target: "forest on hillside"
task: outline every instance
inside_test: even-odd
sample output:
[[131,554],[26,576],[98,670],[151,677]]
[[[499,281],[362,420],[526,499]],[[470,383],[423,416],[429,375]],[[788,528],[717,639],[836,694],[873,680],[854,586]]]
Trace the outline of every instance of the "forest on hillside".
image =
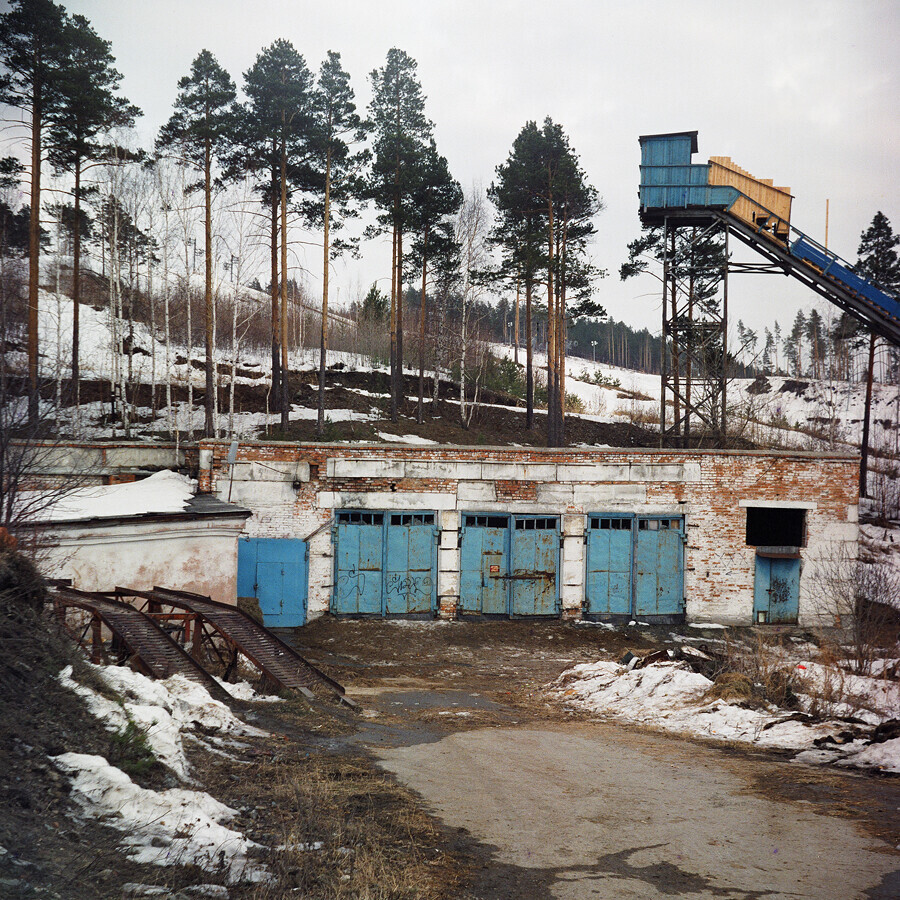
[[[487,187],[463,190],[437,145],[415,59],[396,47],[368,77],[373,99],[366,110],[357,107],[352,80],[337,51],[329,51],[316,69],[286,38],[260,49],[252,65],[236,79],[207,49],[199,49],[188,71],[173,81],[171,114],[151,146],[139,146],[135,124],[142,114],[122,93],[113,48],[84,16],[72,15],[52,0],[13,0],[0,19],[0,97],[17,151],[0,161],[0,327],[5,350],[0,391],[23,399],[28,421],[37,422],[43,401],[77,408],[88,397],[107,397],[110,415],[128,422],[140,384],[136,356],[152,354],[151,406],[174,403],[173,368],[183,364],[202,375],[202,385],[186,379],[187,401],[205,409],[203,433],[217,435],[223,404],[234,404],[234,379],[248,348],[267,357],[268,400],[287,429],[297,353],[318,352],[317,434],[325,434],[329,349],[360,353],[388,366],[391,419],[412,408],[422,421],[427,372],[458,382],[463,410],[495,370],[490,343],[512,344],[531,429],[536,402],[547,408],[549,445],[565,444],[566,361],[570,356],[650,373],[661,371],[661,336],[610,318],[600,304],[602,271],[594,262],[595,222],[604,205],[562,126],[551,118],[525,122]],[[869,369],[867,338],[848,316],[824,317],[814,309],[757,334],[738,320],[726,363],[732,377],[781,374],[797,377],[859,379]],[[393,259],[385,276],[336,307],[328,279],[338,258],[352,259],[363,241],[389,238]],[[860,247],[860,259],[886,286],[896,288],[896,236],[879,212]],[[82,325],[88,307],[103,314],[108,343],[103,388],[91,383]],[[57,316],[58,339],[52,356],[41,345],[39,319],[49,294],[71,298],[71,314]],[[297,265],[297,247],[312,244],[320,255],[321,295],[311,296]],[[654,271],[661,263],[650,235],[629,245],[635,270]],[[879,347],[876,363],[885,379],[897,378],[898,354]],[[352,238],[350,224],[363,215],[371,224]],[[411,389],[403,368],[418,372],[417,390]],[[546,360],[537,372],[534,354]]]

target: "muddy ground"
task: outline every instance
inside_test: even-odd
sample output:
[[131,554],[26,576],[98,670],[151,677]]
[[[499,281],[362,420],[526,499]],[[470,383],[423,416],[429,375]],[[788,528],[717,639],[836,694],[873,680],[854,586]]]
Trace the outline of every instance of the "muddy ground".
[[[237,705],[237,712],[271,733],[224,758],[193,748],[190,759],[202,788],[240,812],[234,826],[267,848],[321,845],[320,851],[270,851],[265,858],[276,879],[271,885],[229,885],[228,900],[270,900],[292,896],[381,900],[537,900],[552,897],[820,897],[897,897],[893,849],[900,844],[900,779],[793,765],[784,755],[709,745],[598,722],[548,701],[542,688],[571,664],[656,648],[667,640],[668,629],[618,629],[540,621],[429,622],[339,621],[326,617],[282,635],[345,687],[360,709],[295,699],[277,704]],[[127,882],[164,888],[160,896],[188,900],[187,888],[223,881],[215,874],[177,866],[164,869],[128,862],[119,847],[121,835],[100,821],[75,815],[64,779],[48,764],[47,755],[71,750],[110,754],[110,738],[52,678],[62,662],[55,644],[23,658],[20,629],[6,633],[6,660],[14,647],[29,667],[4,673],[0,825],[0,896],[119,900]],[[734,849],[762,839],[773,822],[795,833],[781,842],[779,864],[763,859],[749,867],[754,876],[818,870],[802,853],[811,846],[824,866],[831,856],[843,858],[837,893],[810,894],[801,885],[789,893],[735,889]],[[694,825],[732,814],[749,823],[739,836],[714,823],[696,854]],[[160,766],[132,774],[137,782],[159,789],[176,785]],[[599,847],[609,830],[630,838],[627,854],[620,846]],[[714,871],[721,853],[727,861],[728,877]],[[118,748],[120,765],[130,763],[128,748]],[[550,836],[531,823],[550,824]],[[631,775],[619,771],[629,759]],[[666,857],[670,845],[682,855]]]
[[[336,746],[362,746],[424,799],[427,809],[438,816],[459,863],[469,867],[469,875],[451,896],[483,899],[608,896],[778,897],[896,897],[900,888],[900,858],[883,856],[900,844],[900,779],[790,764],[788,753],[754,751],[725,743],[715,745],[599,722],[547,700],[543,687],[571,664],[660,647],[670,640],[667,628],[607,630],[596,626],[537,621],[434,623],[339,621],[325,617],[292,635],[305,654],[344,682],[350,695],[363,705],[358,731],[336,738]],[[742,850],[756,842],[769,846],[770,859],[744,858]],[[603,854],[603,842],[611,833],[633,839],[627,853],[614,840]]]

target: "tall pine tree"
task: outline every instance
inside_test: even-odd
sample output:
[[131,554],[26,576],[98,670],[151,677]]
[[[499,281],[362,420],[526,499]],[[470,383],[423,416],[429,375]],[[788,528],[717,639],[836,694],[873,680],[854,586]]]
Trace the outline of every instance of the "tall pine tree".
[[280,375],[278,396],[283,431],[289,427],[287,271],[287,227],[288,205],[295,192],[308,189],[313,178],[310,161],[314,119],[313,96],[313,77],[303,57],[288,40],[279,39],[259,53],[253,67],[244,74],[244,89],[250,103],[245,109],[245,133],[249,139],[249,146],[259,148],[259,167],[268,171],[268,185],[264,186],[264,196],[270,204],[271,226],[271,277],[273,344],[273,388],[277,371]]
[[424,421],[424,369],[426,293],[429,262],[434,258],[445,258],[452,253],[453,227],[449,218],[458,211],[463,201],[463,194],[459,183],[451,176],[446,159],[437,152],[435,141],[431,139],[427,149],[420,159],[416,173],[416,184],[413,190],[409,228],[414,237],[410,251],[410,261],[421,273],[421,283],[419,317],[419,343],[418,354],[419,372],[417,420],[421,425]]
[[369,183],[368,195],[382,211],[378,222],[392,231],[391,348],[391,420],[397,421],[399,407],[403,398],[403,238],[410,212],[411,195],[415,187],[417,162],[424,153],[434,128],[424,113],[425,98],[416,73],[417,63],[402,50],[391,48],[384,67],[369,74],[373,91],[370,113],[375,139],[373,165]]
[[313,103],[315,117],[311,152],[319,177],[314,200],[307,208],[307,217],[322,226],[323,233],[323,279],[321,319],[317,425],[317,436],[323,438],[325,421],[325,383],[328,334],[329,279],[331,260],[351,247],[347,242],[332,239],[332,229],[339,231],[343,218],[358,215],[354,202],[359,194],[361,170],[371,156],[367,150],[353,151],[353,147],[365,139],[367,126],[357,113],[348,73],[342,68],[340,53],[329,51],[320,68]]
[[179,80],[174,114],[161,130],[157,142],[158,149],[164,152],[176,147],[182,158],[200,173],[202,179],[193,186],[204,193],[205,260],[205,342],[206,360],[205,433],[207,437],[215,437],[215,361],[213,341],[214,321],[212,274],[213,255],[212,236],[212,196],[214,163],[225,158],[233,135],[235,90],[234,82],[209,50],[203,49],[192,63],[190,74]]
[[11,0],[11,10],[0,17],[0,57],[4,70],[0,80],[0,102],[23,111],[29,119],[31,160],[29,169],[30,181],[29,260],[27,334],[27,348],[29,383],[29,418],[35,423],[38,417],[39,393],[38,302],[41,237],[40,217],[41,169],[43,158],[43,138],[48,116],[57,103],[57,78],[65,57],[65,46],[63,38],[65,16],[64,9],[50,0]]
[[[896,248],[900,242],[900,236],[894,234],[889,219],[879,210],[873,218],[871,225],[861,235],[857,252],[858,258],[856,269],[859,273],[896,299],[900,293],[900,261]],[[867,380],[861,453],[860,494],[867,497],[867,472],[869,431],[876,337],[874,332],[870,332]]]

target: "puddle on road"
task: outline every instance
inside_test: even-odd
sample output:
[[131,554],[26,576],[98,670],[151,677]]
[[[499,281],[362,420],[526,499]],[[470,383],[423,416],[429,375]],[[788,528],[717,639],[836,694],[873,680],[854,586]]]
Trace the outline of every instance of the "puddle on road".
[[388,692],[383,693],[378,697],[377,705],[389,709],[399,707],[406,709],[451,710],[501,710],[502,706],[479,695],[457,690],[408,690],[410,691]]

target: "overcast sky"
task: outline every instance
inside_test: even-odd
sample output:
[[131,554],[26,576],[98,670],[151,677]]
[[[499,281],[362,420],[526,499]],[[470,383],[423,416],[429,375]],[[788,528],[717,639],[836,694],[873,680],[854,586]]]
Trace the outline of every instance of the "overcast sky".
[[[111,44],[123,77],[122,92],[145,112],[138,129],[146,146],[170,114],[178,83],[201,48],[209,49],[239,84],[260,50],[279,37],[290,40],[315,72],[328,49],[340,51],[362,109],[370,98],[368,73],[384,64],[387,51],[396,45],[415,59],[437,143],[462,187],[489,184],[524,122],[549,116],[563,126],[607,208],[597,220],[595,263],[611,272],[598,286],[598,297],[613,317],[659,330],[659,291],[654,280],[620,282],[616,273],[638,231],[639,134],[699,130],[698,163],[714,155],[729,156],[755,175],[789,187],[794,195],[792,223],[823,242],[826,200],[830,200],[829,247],[854,261],[859,235],[880,208],[900,231],[897,179],[900,163],[899,3],[831,0],[618,2],[455,0],[180,0],[68,0],[67,10],[84,14]],[[730,283],[731,315],[759,328],[776,316],[788,326],[797,308],[828,305],[789,278],[769,275],[738,275]],[[362,262],[338,263],[333,282],[342,303],[379,277],[389,286],[390,243],[369,245]],[[319,290],[318,254],[309,248],[310,290]]]

